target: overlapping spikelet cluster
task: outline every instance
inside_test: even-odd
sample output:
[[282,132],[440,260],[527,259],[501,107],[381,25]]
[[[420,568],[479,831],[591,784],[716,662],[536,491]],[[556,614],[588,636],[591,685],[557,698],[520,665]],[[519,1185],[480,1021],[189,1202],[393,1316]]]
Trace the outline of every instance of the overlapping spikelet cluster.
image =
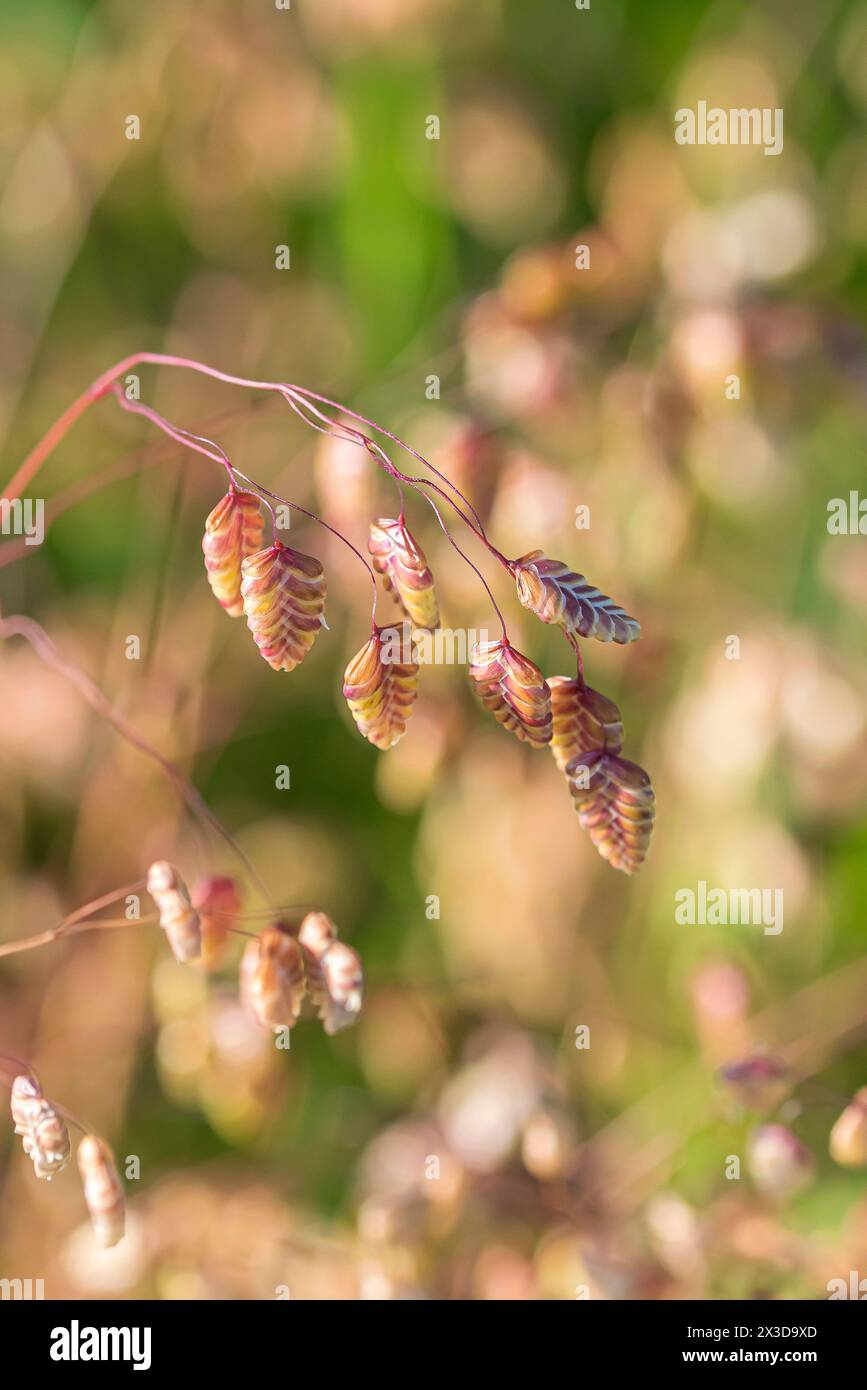
[[[248,941],[240,963],[239,985],[242,1002],[264,1028],[278,1032],[292,1027],[299,1018],[304,1000],[309,998],[330,1035],[356,1021],[363,999],[363,969],[357,952],[339,940],[335,925],[323,911],[310,911],[297,927],[279,919]],[[238,883],[230,877],[206,877],[196,887],[193,897],[197,909],[190,908],[190,896],[177,869],[166,861],[151,864],[146,883],[160,910],[160,919],[179,962],[213,970],[223,961],[231,934],[237,930],[241,899]],[[177,950],[172,936],[179,914],[184,921],[190,911],[195,914],[202,949],[193,956]]]
[[619,709],[613,701],[574,678],[556,676],[548,679],[552,702],[553,728],[551,749],[558,766],[563,772],[572,760],[583,753],[598,749],[619,753],[623,743],[623,727]]
[[439,625],[439,612],[433,577],[420,547],[402,519],[381,518],[371,524],[368,545],[375,570],[382,576],[386,590],[396,598],[407,618],[418,628],[433,630]]
[[556,677],[550,679],[553,710],[552,753],[565,775],[582,827],[588,831],[597,850],[612,866],[629,874],[635,873],[644,862],[651,837],[655,813],[655,799],[649,776],[637,765],[620,757],[624,736],[621,714],[615,703],[576,678]]
[[395,656],[411,656],[412,640],[406,624],[402,628],[384,629],[376,628],[369,640],[349,663],[344,674],[343,692],[358,729],[367,740],[383,751],[391,748],[404,734],[418,691],[419,665],[411,659],[395,660]]
[[[67,1166],[71,1150],[69,1131],[59,1107],[45,1096],[34,1075],[19,1075],[12,1081],[10,1106],[15,1133],[21,1136],[24,1152],[33,1160],[35,1177],[50,1180]],[[97,1242],[106,1247],[115,1245],[123,1238],[125,1223],[123,1190],[109,1147],[94,1134],[85,1134],[78,1145],[77,1160],[82,1179],[85,1199]]]
[[292,1028],[299,1018],[305,997],[309,995],[328,1034],[332,1035],[356,1021],[361,1009],[363,994],[363,971],[358,954],[338,939],[336,927],[323,912],[310,912],[297,929],[284,922],[278,922],[265,929],[259,938],[249,942],[244,954],[241,970],[241,1000],[263,1028],[277,1032]]
[[[519,601],[544,623],[558,626],[578,656],[578,676],[546,679],[539,668],[504,637],[476,644],[471,657],[470,678],[483,704],[506,729],[533,748],[549,746],[574,798],[580,822],[607,863],[631,875],[644,863],[654,821],[654,795],[647,773],[622,757],[623,727],[617,705],[584,683],[579,639],[628,644],[640,637],[640,625],[621,606],[563,563],[536,549],[510,562],[499,556],[515,580]],[[291,671],[305,658],[324,623],[326,579],[320,562],[277,541],[261,550],[262,523],[257,496],[232,488],[208,517],[203,545],[211,588],[228,613],[244,612],[260,653],[276,671]],[[424,553],[401,516],[371,522],[368,545],[373,566],[406,618],[396,629],[374,626],[371,636],[345,668],[343,693],[360,734],[381,751],[392,748],[404,734],[418,693],[419,669],[411,630],[436,630],[441,619],[433,578]],[[195,926],[176,903],[175,921],[161,908],[161,918],[179,959],[191,959]],[[219,936],[217,927],[207,933],[214,950]]]
[[[477,644],[469,672],[482,701],[502,725],[533,747],[549,746],[559,769],[564,773],[583,828],[588,831],[597,850],[611,866],[632,875],[644,864],[656,812],[650,777],[638,766],[620,757],[623,743],[622,715],[613,701],[586,685],[580,671],[577,677],[556,676],[546,680],[539,669],[505,640]],[[640,636],[640,626],[621,607],[559,561],[547,559],[539,550],[510,563],[522,604],[546,623],[559,625],[580,658],[578,637],[593,637],[604,642],[629,643]]]
[[[260,653],[274,670],[290,672],[306,657],[325,622],[326,579],[321,562],[276,540],[270,547],[260,548],[263,526],[257,495],[232,488],[207,518],[203,545],[209,582],[222,607],[233,616],[243,612]],[[374,568],[408,620],[395,628],[377,628],[346,669],[343,691],[360,733],[379,749],[389,749],[403,736],[417,692],[419,666],[413,659],[412,628],[435,630],[440,620],[433,577],[420,547],[402,518],[382,518],[371,524],[369,546]]]

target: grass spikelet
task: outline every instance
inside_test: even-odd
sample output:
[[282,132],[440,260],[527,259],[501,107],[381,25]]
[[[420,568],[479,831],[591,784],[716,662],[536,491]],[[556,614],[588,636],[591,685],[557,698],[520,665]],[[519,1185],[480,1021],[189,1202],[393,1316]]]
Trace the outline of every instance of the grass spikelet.
[[371,524],[368,546],[375,570],[382,576],[386,590],[396,598],[407,618],[418,628],[433,630],[439,626],[439,613],[434,581],[423,552],[402,519],[381,518]]
[[175,868],[166,861],[157,861],[150,866],[147,879],[147,889],[157,904],[160,926],[165,931],[175,958],[180,963],[187,963],[199,959],[202,949],[201,925],[199,915],[192,906],[188,889]]
[[77,1161],[83,1185],[85,1199],[97,1243],[104,1248],[114,1247],[123,1238],[125,1230],[125,1202],[123,1190],[112,1152],[106,1143],[95,1135],[87,1134],[82,1138],[77,1151]]
[[861,1088],[834,1123],[829,1137],[829,1151],[835,1162],[846,1167],[867,1167],[867,1088]]
[[323,954],[338,937],[337,929],[326,913],[319,911],[308,912],[299,927],[298,938],[302,948],[309,992],[314,1001],[318,1000],[323,989],[323,984],[320,963]]
[[584,576],[571,571],[564,562],[547,558],[541,550],[535,550],[511,563],[511,568],[516,580],[518,596],[522,604],[544,622],[561,626],[570,642],[575,646],[579,637],[623,644],[637,640],[640,636],[640,624],[613,600],[588,583]]
[[539,668],[504,640],[476,644],[473,650],[469,673],[483,704],[505,728],[534,747],[544,747],[552,739],[552,719],[551,692]]
[[357,953],[343,942],[335,940],[323,951],[318,961],[318,972],[310,981],[310,991],[326,1033],[331,1036],[357,1021],[362,1006],[364,981],[362,963]]
[[600,748],[607,752],[620,753],[624,735],[620,712],[613,701],[574,678],[556,676],[548,678],[552,704],[553,733],[550,747],[558,767],[563,771],[571,760],[581,754]]
[[231,488],[207,516],[202,544],[208,580],[215,597],[230,616],[237,617],[243,615],[244,609],[241,593],[242,561],[261,547],[264,525],[259,498],[251,492]]
[[343,693],[359,730],[365,738],[382,751],[395,745],[404,734],[418,691],[418,664],[411,660],[402,660],[412,649],[407,624],[400,628],[378,628],[348,665],[344,675]]
[[291,671],[305,658],[323,625],[326,588],[323,567],[317,559],[294,550],[278,541],[243,560],[241,591],[247,622],[262,656],[275,671]]
[[241,897],[238,885],[232,877],[208,876],[197,883],[192,896],[192,903],[200,918],[201,934],[201,954],[195,963],[206,970],[214,970],[221,965],[226,953],[231,932],[241,908]]
[[43,1095],[34,1080],[27,1076],[21,1075],[14,1079],[11,1091],[10,1107],[16,1134],[21,1136],[24,1151],[33,1161],[36,1178],[49,1180],[66,1166],[70,1155],[70,1141],[66,1123],[53,1104]]
[[566,767],[566,774],[582,828],[586,829],[599,853],[615,868],[629,874],[638,872],[646,856],[652,832],[655,813],[655,800],[650,778],[640,766],[598,748],[574,759]]
[[310,911],[304,918],[299,929],[298,938],[305,950],[318,960],[331,943],[337,939],[337,929],[327,914],[321,911]]
[[262,1027],[276,1032],[293,1027],[298,1018],[306,991],[306,980],[301,946],[284,923],[278,922],[266,928],[259,938],[248,943],[241,962],[240,983],[242,1003],[249,1009]]

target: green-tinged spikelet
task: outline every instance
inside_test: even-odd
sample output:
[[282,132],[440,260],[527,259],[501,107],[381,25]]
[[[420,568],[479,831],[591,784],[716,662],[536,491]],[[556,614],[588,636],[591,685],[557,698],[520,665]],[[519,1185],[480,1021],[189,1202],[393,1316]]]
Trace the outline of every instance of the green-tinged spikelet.
[[403,735],[418,692],[418,664],[411,659],[412,651],[408,624],[398,628],[376,628],[371,637],[347,666],[344,677],[343,693],[361,734],[381,750],[390,749]]
[[422,551],[402,519],[381,518],[371,524],[368,546],[375,570],[382,576],[387,591],[394,595],[409,620],[418,628],[433,630],[439,625],[438,604],[432,575]]

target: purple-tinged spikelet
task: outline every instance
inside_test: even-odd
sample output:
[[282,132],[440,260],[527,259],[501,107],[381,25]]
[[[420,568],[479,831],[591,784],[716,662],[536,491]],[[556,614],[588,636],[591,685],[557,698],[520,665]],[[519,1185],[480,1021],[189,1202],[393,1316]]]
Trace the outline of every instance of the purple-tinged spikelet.
[[640,638],[640,624],[613,600],[591,585],[583,576],[572,571],[561,561],[550,559],[540,550],[535,550],[511,563],[511,568],[516,580],[518,596],[522,604],[533,612],[544,622],[561,626],[570,642],[577,647],[577,639],[592,637],[604,642],[629,643]]
[[566,775],[582,828],[586,829],[599,853],[614,867],[628,874],[636,873],[644,862],[652,833],[655,811],[654,793],[648,774],[635,763],[598,749],[574,758],[567,766]]
[[262,656],[275,671],[292,671],[307,655],[324,623],[326,584],[323,568],[318,560],[288,547],[279,542],[246,558],[242,566],[241,593],[249,627]]
[[623,742],[623,727],[619,710],[613,701],[574,678],[557,676],[546,678],[551,692],[553,728],[551,750],[558,767],[563,771],[571,760],[583,753],[598,749],[616,754],[620,752]]
[[379,749],[386,750],[395,745],[404,734],[418,691],[418,664],[411,660],[393,660],[394,655],[406,655],[405,640],[392,643],[391,637],[406,638],[406,627],[402,632],[395,628],[378,628],[347,666],[344,676],[343,692],[359,730],[366,739]]
[[374,567],[382,577],[387,591],[394,595],[406,616],[417,628],[433,630],[439,625],[439,612],[433,577],[421,549],[402,519],[381,518],[371,524],[368,545]]
[[478,643],[473,649],[469,674],[484,705],[503,726],[534,747],[544,747],[552,738],[551,692],[539,668],[504,640]]
[[241,593],[242,561],[261,547],[264,523],[258,496],[248,491],[231,489],[207,516],[202,544],[208,580],[215,596],[230,617],[242,616],[244,609]]
[[197,883],[192,896],[192,903],[199,916],[201,931],[201,954],[195,963],[206,970],[216,969],[223,961],[229,942],[231,932],[241,908],[240,889],[232,877],[208,876]]

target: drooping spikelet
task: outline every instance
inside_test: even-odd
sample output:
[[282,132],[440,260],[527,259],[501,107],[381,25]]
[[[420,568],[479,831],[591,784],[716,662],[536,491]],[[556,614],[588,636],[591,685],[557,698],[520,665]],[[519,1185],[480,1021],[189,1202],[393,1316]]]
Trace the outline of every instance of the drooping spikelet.
[[298,938],[305,951],[305,958],[308,952],[317,962],[328,947],[337,939],[337,929],[328,915],[321,911],[311,911],[306,914],[299,928]]
[[861,1088],[840,1115],[831,1130],[829,1141],[829,1149],[832,1157],[838,1164],[848,1167],[867,1167],[867,1088]]
[[240,616],[244,610],[241,593],[242,561],[261,547],[264,524],[258,497],[250,492],[231,488],[206,518],[202,543],[208,580],[215,597],[230,616]]
[[299,940],[303,949],[309,992],[327,1033],[332,1035],[355,1022],[360,1012],[363,995],[363,970],[360,958],[356,952],[337,939],[337,930],[330,918],[323,912],[314,911],[307,914],[299,928]]
[[318,1000],[323,989],[322,977],[320,964],[323,954],[337,939],[338,935],[336,927],[328,915],[320,911],[311,911],[305,915],[298,932],[298,939],[301,944],[307,978],[309,993],[314,1000]]
[[647,854],[655,813],[654,795],[649,775],[637,765],[610,753],[598,749],[576,757],[567,765],[566,774],[582,827],[588,831],[597,850],[613,867],[631,875],[640,868]]
[[381,750],[390,749],[403,735],[418,692],[418,664],[412,659],[413,649],[408,623],[394,628],[376,628],[368,641],[347,666],[344,676],[343,692],[357,726],[364,737]]
[[387,591],[394,595],[409,620],[418,628],[433,630],[439,625],[439,612],[433,577],[421,549],[402,519],[381,518],[371,524],[368,545],[374,567],[382,577]]
[[327,1034],[333,1035],[355,1022],[362,1008],[364,976],[360,957],[352,948],[336,939],[318,957],[318,968],[308,974],[310,993]]
[[105,1142],[92,1133],[82,1138],[77,1151],[78,1165],[83,1184],[85,1198],[97,1243],[104,1248],[113,1247],[123,1238],[125,1227],[125,1204],[123,1190],[112,1152]]
[[324,623],[326,584],[323,568],[318,560],[277,542],[243,560],[241,593],[248,624],[262,656],[276,671],[291,671],[305,658]]
[[760,1191],[780,1199],[788,1199],[809,1183],[815,1175],[815,1163],[810,1150],[790,1129],[780,1124],[762,1124],[752,1131],[747,1140],[746,1165],[753,1182]]
[[195,963],[207,971],[218,968],[224,958],[232,929],[235,924],[241,905],[240,891],[236,881],[230,877],[208,876],[197,883],[192,896],[193,906],[199,915],[201,930],[201,955]]
[[534,747],[542,747],[552,740],[551,692],[539,668],[504,640],[477,643],[472,652],[469,674],[483,703],[506,728]]
[[593,637],[604,642],[629,643],[640,637],[640,624],[613,600],[588,583],[584,576],[575,573],[563,562],[547,558],[541,550],[536,550],[512,562],[511,567],[516,580],[518,596],[522,604],[533,612],[545,623],[560,625],[571,643],[576,646],[578,637]]
[[157,904],[160,925],[166,933],[175,958],[181,963],[188,963],[199,958],[202,950],[201,925],[199,915],[192,906],[187,886],[174,867],[166,861],[157,861],[150,866],[147,879],[147,889]]
[[261,1026],[274,1032],[293,1027],[298,1018],[306,990],[306,980],[301,946],[284,923],[278,922],[264,930],[258,939],[249,942],[242,959],[240,977],[241,1002],[251,1011]]
[[623,743],[623,729],[620,713],[613,701],[574,678],[556,676],[547,678],[551,694],[553,726],[551,750],[559,768],[564,771],[569,762],[580,754],[597,749],[619,754]]
[[757,1111],[764,1112],[775,1110],[795,1085],[795,1075],[787,1065],[778,1058],[764,1054],[756,1054],[725,1064],[718,1073],[721,1081],[741,1105]]
[[34,1079],[20,1074],[12,1083],[10,1104],[15,1133],[21,1136],[24,1152],[32,1159],[36,1177],[49,1180],[66,1166],[70,1155],[70,1139],[65,1121],[51,1102],[43,1096]]

